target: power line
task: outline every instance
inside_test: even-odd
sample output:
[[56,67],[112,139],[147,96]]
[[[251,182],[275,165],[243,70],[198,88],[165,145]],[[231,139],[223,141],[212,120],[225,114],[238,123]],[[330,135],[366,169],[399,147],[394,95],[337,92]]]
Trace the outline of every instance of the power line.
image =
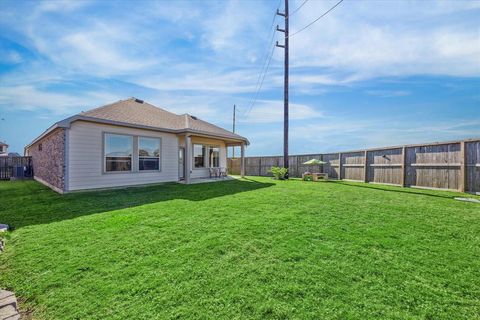
[[[264,79],[267,71],[273,54],[273,49],[269,56],[268,48],[272,46],[275,34],[275,29],[273,29],[274,24],[277,16],[276,12],[275,12],[272,19],[272,22],[269,29],[273,32],[269,35],[269,39],[265,54],[265,58],[259,73],[255,87],[255,93],[250,102],[247,110],[246,108],[242,116],[245,117],[249,113],[256,101],[260,90],[263,84]],[[281,0],[279,0],[277,4],[277,11],[280,6]]]
[[330,12],[336,8],[339,4],[343,2],[343,0],[341,0],[338,2],[332,7],[320,16],[310,23],[304,27],[299,30],[295,32],[288,36],[291,37],[292,37],[297,34],[306,29],[328,14]]
[[293,15],[303,7],[309,0],[304,0],[304,2],[298,7],[289,14],[289,18],[290,17]]
[[261,80],[260,85],[258,88],[250,105],[246,112],[245,112],[243,116],[246,117],[252,109],[257,100],[259,94],[262,88],[266,75],[268,72],[269,68],[273,55],[275,47],[275,46],[272,45],[272,49],[268,59],[268,61],[266,65],[265,71]]

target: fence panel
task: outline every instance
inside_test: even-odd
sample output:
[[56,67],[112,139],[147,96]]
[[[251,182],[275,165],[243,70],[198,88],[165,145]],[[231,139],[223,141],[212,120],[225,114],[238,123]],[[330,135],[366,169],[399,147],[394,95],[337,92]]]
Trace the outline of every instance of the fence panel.
[[241,173],[241,159],[239,158],[228,158],[227,161],[227,166],[229,169],[229,174],[240,175]]
[[365,152],[363,151],[358,152],[342,153],[342,165],[341,169],[342,173],[342,179],[364,181],[365,156]]
[[374,150],[368,152],[368,171],[367,181],[377,183],[391,184],[402,185],[402,162],[403,158],[402,153],[402,148],[395,148],[393,149]]
[[467,179],[466,186],[466,191],[475,192],[480,192],[480,141],[475,142],[470,142],[466,143],[466,181]]
[[340,170],[339,163],[339,154],[337,153],[333,153],[331,154],[324,154],[323,157],[323,161],[328,163],[323,166],[323,172],[328,174],[329,178],[338,179],[339,179],[340,175],[339,174]]
[[[261,157],[260,160],[260,173],[259,175],[265,176],[269,176],[273,175],[268,171],[274,166],[280,166],[279,162],[279,158],[281,157],[274,156],[272,157]],[[283,160],[281,165],[283,166]]]
[[33,170],[32,161],[31,157],[8,157],[0,157],[0,180],[9,180],[10,178],[15,176],[14,171],[17,167],[23,167],[23,171],[26,178],[33,177]]
[[259,165],[260,157],[248,157],[246,158],[245,159],[245,174],[248,175],[254,176],[261,175],[259,169]]
[[421,146],[411,147],[406,148],[406,185],[410,186],[457,190],[460,189],[460,173],[461,169],[460,148],[460,143],[454,143],[450,144]]

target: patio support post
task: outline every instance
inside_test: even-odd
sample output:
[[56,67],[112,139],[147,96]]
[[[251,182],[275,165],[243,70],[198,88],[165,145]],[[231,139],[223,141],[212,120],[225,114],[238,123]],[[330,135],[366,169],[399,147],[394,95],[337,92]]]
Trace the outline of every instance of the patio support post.
[[185,136],[185,184],[189,184],[191,179],[190,178],[192,163],[192,150],[191,137],[188,133]]
[[241,145],[241,177],[243,178],[245,175],[245,145],[243,142]]

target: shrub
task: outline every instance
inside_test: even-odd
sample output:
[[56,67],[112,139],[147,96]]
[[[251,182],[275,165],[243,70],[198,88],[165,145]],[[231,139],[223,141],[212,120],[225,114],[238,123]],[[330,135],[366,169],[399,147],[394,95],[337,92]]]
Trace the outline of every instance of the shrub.
[[273,174],[274,178],[275,179],[280,180],[284,180],[286,175],[289,169],[281,167],[277,167],[273,166],[269,171],[270,172]]

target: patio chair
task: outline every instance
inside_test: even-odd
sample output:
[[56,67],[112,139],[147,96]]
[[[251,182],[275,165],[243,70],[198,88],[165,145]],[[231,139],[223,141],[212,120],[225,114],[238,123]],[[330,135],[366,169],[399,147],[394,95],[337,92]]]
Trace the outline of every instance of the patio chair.
[[217,177],[217,173],[215,168],[210,167],[209,170],[210,178],[215,177]]
[[226,178],[228,173],[227,170],[227,168],[223,167],[221,168],[219,168],[219,176],[223,178]]

